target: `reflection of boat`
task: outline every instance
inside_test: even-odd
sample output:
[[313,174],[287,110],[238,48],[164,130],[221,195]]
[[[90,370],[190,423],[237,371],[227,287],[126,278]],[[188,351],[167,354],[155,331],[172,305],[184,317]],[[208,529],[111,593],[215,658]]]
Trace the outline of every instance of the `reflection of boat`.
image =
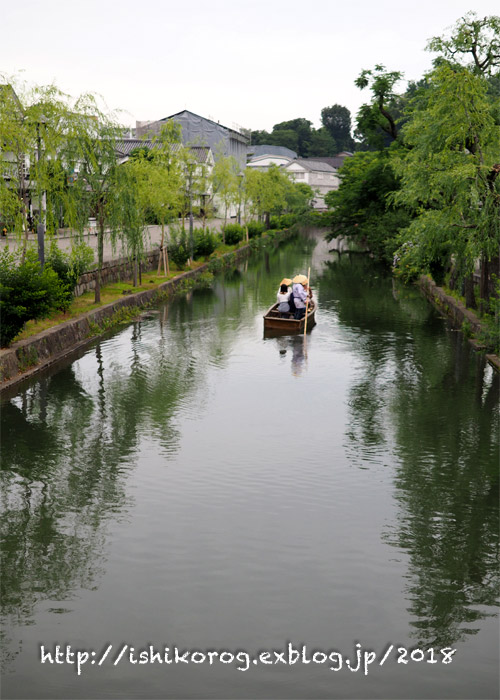
[[[278,309],[278,302],[268,310],[264,316],[264,331],[280,332],[289,334],[304,331],[305,317],[299,320],[294,319],[292,315],[287,318],[282,318]],[[312,300],[309,304],[307,319],[307,331],[315,325],[315,321],[316,303]]]

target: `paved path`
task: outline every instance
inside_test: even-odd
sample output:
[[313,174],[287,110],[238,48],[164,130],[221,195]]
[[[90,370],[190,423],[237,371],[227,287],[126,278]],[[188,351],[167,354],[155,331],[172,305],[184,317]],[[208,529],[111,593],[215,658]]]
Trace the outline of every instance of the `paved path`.
[[[161,226],[147,226],[149,242],[146,247],[149,250],[155,249],[161,242]],[[104,243],[104,261],[111,260],[121,257],[122,253],[119,241],[114,250],[107,236]],[[6,237],[0,236],[0,251],[7,247],[12,251],[16,250],[22,243],[12,234]],[[69,232],[59,234],[56,238],[57,244],[61,250],[69,251],[71,248],[72,239]],[[97,235],[85,233],[82,239],[96,251],[97,249]],[[207,222],[207,228],[214,230],[220,231],[223,224],[223,219],[212,219]],[[29,234],[28,240],[31,245],[37,248],[37,239],[36,234]],[[202,228],[202,221],[194,219],[194,228]],[[188,223],[186,220],[186,230],[188,230]],[[228,219],[228,223],[235,221]],[[97,252],[95,254],[97,260]]]

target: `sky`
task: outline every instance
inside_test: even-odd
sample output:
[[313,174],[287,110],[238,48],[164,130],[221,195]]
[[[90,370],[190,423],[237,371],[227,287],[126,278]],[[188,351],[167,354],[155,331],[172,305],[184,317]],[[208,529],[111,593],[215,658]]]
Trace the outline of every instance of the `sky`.
[[101,95],[110,110],[121,110],[120,122],[133,127],[136,121],[156,120],[186,109],[212,119],[228,127],[272,130],[273,124],[303,116],[319,129],[322,108],[335,104],[346,106],[354,117],[361,104],[369,99],[369,93],[355,88],[354,81],[361,71],[382,63],[389,70],[403,71],[406,80],[417,80],[430,68],[433,55],[424,49],[429,38],[442,34],[472,8],[481,16],[500,14],[499,0],[313,0],[159,0],[135,1],[85,0],[25,0],[21,3],[0,0],[1,51],[0,75],[20,78],[29,84],[54,85],[74,97],[89,91]]

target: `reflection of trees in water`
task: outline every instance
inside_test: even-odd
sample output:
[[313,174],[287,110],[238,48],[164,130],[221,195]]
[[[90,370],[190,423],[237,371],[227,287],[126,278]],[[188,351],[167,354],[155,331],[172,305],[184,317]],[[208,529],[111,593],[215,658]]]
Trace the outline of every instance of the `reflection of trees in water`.
[[370,273],[362,259],[332,264],[321,280],[322,299],[330,298],[343,325],[354,330],[353,346],[361,363],[357,379],[351,388],[348,445],[354,463],[382,460],[385,451],[392,450],[398,462],[395,485],[400,508],[397,525],[384,535],[389,543],[409,553],[409,581],[406,591],[413,619],[414,635],[424,645],[449,645],[476,631],[478,620],[495,614],[499,583],[498,566],[499,562],[498,473],[499,452],[498,417],[499,378],[479,355],[471,360],[471,352],[458,333],[443,334],[443,323],[417,292],[398,287],[393,290],[391,281]]
[[[156,440],[167,457],[177,450],[180,436],[174,422],[178,411],[188,404],[200,407],[206,399],[205,379],[207,364],[223,365],[230,352],[242,311],[251,316],[270,289],[273,299],[283,266],[287,269],[302,255],[292,245],[268,251],[269,266],[276,270],[277,282],[263,274],[262,255],[246,264],[246,274],[229,270],[213,290],[197,291],[160,308],[158,313],[101,342],[82,360],[34,383],[2,407],[2,513],[0,520],[3,534],[1,591],[5,626],[32,622],[38,604],[45,599],[68,601],[76,589],[94,587],[103,569],[107,522],[125,517],[131,503],[126,494],[125,479],[141,439]],[[13,651],[4,637],[1,654],[8,657]]]
[[[125,493],[125,478],[142,437],[157,440],[168,456],[178,448],[179,434],[173,421],[178,409],[198,395],[203,396],[207,362],[218,361],[221,347],[226,354],[235,334],[220,321],[220,332],[215,332],[208,308],[213,300],[207,302],[192,313],[196,300],[172,305],[170,323],[166,324],[169,307],[162,307],[151,328],[151,320],[134,323],[120,335],[98,344],[93,352],[86,355],[84,366],[72,365],[38,382],[4,405],[2,411],[2,509],[1,522],[4,544],[2,551],[2,597],[4,622],[15,625],[28,623],[34,617],[37,604],[44,599],[69,600],[75,589],[93,587],[102,571],[107,522],[124,516],[131,504]],[[12,653],[4,639],[3,654]],[[196,323],[204,315],[205,323]],[[94,367],[86,368],[94,360]]]

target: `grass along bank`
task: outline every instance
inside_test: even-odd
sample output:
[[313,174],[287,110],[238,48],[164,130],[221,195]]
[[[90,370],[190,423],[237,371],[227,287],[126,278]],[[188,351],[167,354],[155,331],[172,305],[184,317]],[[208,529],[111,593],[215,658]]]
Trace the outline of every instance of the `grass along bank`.
[[155,271],[143,274],[143,285],[134,288],[131,283],[124,282],[108,285],[100,303],[94,304],[92,292],[77,298],[65,314],[59,313],[52,314],[42,321],[34,322],[27,326],[10,347],[0,350],[0,379],[2,392],[35,373],[62,359],[74,350],[83,347],[94,338],[119,325],[139,316],[144,310],[177,294],[184,293],[196,287],[210,286],[217,271],[236,265],[253,250],[265,248],[290,237],[296,230],[270,231],[244,245],[240,243],[219,249],[206,260],[198,260],[183,270],[172,270],[168,277],[156,277]]

